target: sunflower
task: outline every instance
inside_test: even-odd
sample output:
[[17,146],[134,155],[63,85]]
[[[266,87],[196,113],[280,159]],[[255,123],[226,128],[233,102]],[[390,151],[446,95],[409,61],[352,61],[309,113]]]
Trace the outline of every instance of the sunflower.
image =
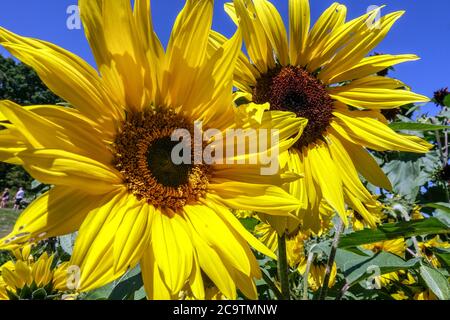
[[31,246],[27,246],[22,250],[15,250],[14,254],[17,261],[9,261],[0,267],[0,300],[39,300],[54,299],[61,296],[62,293],[67,290],[65,279],[66,264],[62,264],[56,269],[52,268],[53,258],[46,253],[42,254],[35,262],[30,253]]
[[436,268],[438,268],[442,267],[441,261],[439,259],[435,253],[439,250],[443,250],[450,249],[450,243],[447,241],[442,241],[438,235],[433,238],[422,242],[418,242],[418,246],[420,250],[420,254],[428,260],[428,262]]
[[[243,52],[239,57],[235,74],[235,85],[241,92],[241,99],[257,103],[269,103],[272,110],[290,112],[307,119],[308,123],[301,137],[280,161],[296,172],[303,173],[306,177],[289,184],[286,188],[291,194],[300,199],[304,205],[294,213],[302,220],[303,229],[320,230],[320,214],[324,205],[328,205],[339,214],[343,221],[347,222],[345,203],[357,211],[372,226],[377,225],[369,210],[380,205],[363,185],[358,174],[374,185],[390,190],[391,184],[367,149],[385,151],[390,150],[421,153],[427,152],[432,146],[416,137],[399,134],[389,128],[381,110],[390,109],[411,103],[428,102],[428,98],[410,91],[401,81],[386,77],[377,76],[376,73],[399,63],[417,60],[417,56],[412,54],[367,56],[386,35],[397,19],[404,15],[402,11],[388,14],[377,20],[381,7],[353,20],[346,21],[346,6],[335,2],[321,16],[311,29],[309,0],[289,0],[289,38],[282,18],[274,5],[266,0],[236,0],[225,5],[225,9],[242,31],[249,59]],[[286,223],[274,223],[280,233],[297,227],[294,219]],[[226,38],[214,31],[209,38],[212,44],[219,47]]]
[[[305,233],[300,230],[297,230],[287,236],[286,243],[286,254],[288,263],[291,269],[295,269],[302,275],[306,273],[307,265],[308,253],[305,247],[305,242],[311,239],[312,235],[310,231]],[[274,227],[267,223],[262,222],[256,226],[255,233],[261,242],[266,245],[269,249],[276,253],[278,249],[278,232]],[[311,263],[308,275],[308,286],[314,291],[316,291],[322,287],[326,269],[326,265],[323,261],[319,261],[316,259]],[[329,288],[331,288],[336,283],[337,267],[336,263],[333,263],[333,265],[330,276]],[[328,226],[324,227],[320,230],[320,234],[325,233],[332,227],[331,222]]]
[[[400,257],[404,258],[406,249],[406,243],[404,238],[399,238],[397,239],[389,240],[361,246],[365,249],[373,251],[375,253],[382,251],[391,253]],[[400,280],[399,275],[404,273],[402,270],[397,272],[393,272],[375,276],[374,280],[378,287],[380,288],[389,284],[393,282],[397,282]]]
[[[255,210],[276,215],[284,215],[300,206],[299,201],[278,186],[299,176],[280,171],[274,175],[261,175],[263,163],[250,164],[208,163],[201,161],[174,163],[171,156],[176,146],[170,135],[178,128],[193,136],[198,132],[205,134],[211,129],[216,131],[213,142],[224,142],[227,130],[238,127],[244,130],[254,125],[264,129],[279,128],[279,144],[272,149],[259,147],[256,152],[248,150],[240,157],[230,157],[232,162],[289,148],[306,122],[293,114],[261,112],[261,106],[249,104],[235,108],[233,101],[233,67],[242,43],[240,32],[217,48],[209,45],[213,10],[213,0],[188,0],[176,20],[167,49],[163,48],[153,30],[149,0],[135,0],[133,9],[129,0],[80,0],[79,5],[84,28],[98,66],[98,71],[73,54],[47,42],[19,36],[4,29],[0,30],[0,43],[19,59],[33,68],[50,89],[68,103],[70,107],[56,106],[35,106],[24,108],[9,101],[0,104],[5,130],[0,131],[0,161],[22,165],[35,179],[53,185],[52,189],[32,203],[19,218],[11,234],[0,240],[0,247],[9,248],[79,230],[71,260],[71,273],[80,275],[76,288],[81,292],[92,290],[120,277],[129,269],[140,263],[146,292],[149,299],[175,299],[187,284],[196,299],[204,299],[203,273],[228,299],[236,299],[236,287],[250,298],[258,297],[253,279],[260,277],[260,270],[249,245],[267,255],[274,256],[242,226],[228,208]],[[199,155],[192,151],[191,160]],[[209,140],[205,150],[212,145]]]

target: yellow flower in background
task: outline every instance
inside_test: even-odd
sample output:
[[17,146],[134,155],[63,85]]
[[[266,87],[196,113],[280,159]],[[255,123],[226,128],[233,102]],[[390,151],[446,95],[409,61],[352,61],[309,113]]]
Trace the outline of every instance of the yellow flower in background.
[[[177,299],[181,290],[187,285],[197,300],[206,298],[202,277],[203,272],[228,299],[235,299],[237,288],[250,299],[258,297],[253,279],[261,276],[258,264],[249,246],[270,256],[275,256],[246,230],[228,208],[254,210],[268,214],[285,215],[299,207],[299,200],[277,186],[299,178],[296,174],[260,175],[261,165],[174,164],[170,157],[175,143],[170,138],[174,130],[182,129],[195,136],[194,121],[202,121],[204,131],[214,128],[220,132],[215,141],[223,139],[228,128],[249,128],[255,124],[264,129],[279,128],[280,151],[291,147],[306,121],[283,111],[251,113],[261,107],[251,104],[235,108],[232,94],[234,65],[241,48],[241,32],[215,49],[209,45],[213,8],[213,0],[188,0],[176,22],[166,51],[153,31],[149,0],[135,0],[133,9],[129,0],[80,0],[79,5],[85,31],[97,63],[99,73],[80,58],[50,43],[16,35],[4,29],[0,29],[0,43],[16,57],[33,68],[49,88],[73,107],[33,106],[24,108],[8,101],[0,102],[1,121],[9,121],[0,134],[0,161],[22,165],[35,179],[55,186],[31,204],[20,216],[11,234],[0,240],[0,248],[12,248],[42,239],[79,231],[70,264],[79,270],[80,277],[74,285],[79,292],[88,291],[109,283],[140,263],[147,296],[151,299]],[[244,157],[265,153],[268,149],[259,148],[257,153],[247,150]]]
[[[370,226],[366,219],[360,215],[357,211],[352,210],[348,210],[347,214],[350,219],[353,231],[359,231],[370,227]],[[385,215],[382,211],[382,207],[381,206],[377,206],[370,209],[369,213],[372,217],[370,218],[377,223],[380,223],[385,219]]]
[[424,217],[421,212],[422,207],[418,205],[414,205],[414,206],[411,213],[411,219],[414,220],[420,220],[424,219]]
[[[307,253],[305,247],[305,241],[311,237],[311,234],[303,233],[298,230],[295,232],[287,236],[286,241],[286,250],[287,260],[290,267],[297,270],[302,276],[306,272],[307,264]],[[278,234],[276,229],[269,224],[262,222],[256,226],[255,233],[260,241],[275,253],[278,251]],[[310,267],[308,278],[308,286],[314,291],[316,291],[322,287],[324,279],[326,267],[324,263],[313,261]],[[334,263],[330,275],[329,287],[331,288],[335,284],[337,271],[336,263]],[[325,232],[325,229],[320,231]]]
[[439,236],[435,236],[435,237],[427,241],[421,242],[418,243],[418,245],[422,255],[436,268],[440,268],[441,267],[441,263],[434,253],[432,248],[441,249],[449,249],[450,247],[450,243],[446,241],[442,241]]
[[400,290],[395,293],[390,295],[396,300],[408,300],[409,298],[409,296],[405,294],[405,292],[401,290]]
[[438,300],[438,299],[435,294],[434,294],[429,290],[425,290],[425,291],[418,293],[414,295],[414,300]]
[[[389,240],[381,242],[365,245],[361,246],[364,248],[372,251],[376,253],[382,251],[388,252],[396,255],[400,257],[404,258],[406,249],[405,239],[399,238],[400,239]],[[378,287],[385,286],[393,281],[400,281],[399,275],[402,271],[394,272],[383,274],[374,278],[375,281]]]
[[[317,263],[313,262],[310,267],[310,270],[308,276],[308,285],[313,291],[317,291],[323,286],[326,269],[325,263]],[[330,279],[328,285],[329,288],[332,288],[336,282],[337,267],[335,262],[331,268]],[[306,267],[306,263],[299,268],[300,273],[304,274]]]
[[[242,30],[249,58],[241,53],[235,72],[235,85],[242,93],[240,97],[256,103],[270,103],[271,109],[292,112],[309,121],[299,141],[282,158],[282,162],[295,172],[304,174],[305,178],[290,183],[287,188],[290,193],[301,200],[304,206],[295,212],[302,221],[304,230],[310,229],[316,231],[320,229],[319,215],[324,205],[328,205],[347,221],[345,203],[358,212],[373,228],[377,222],[369,212],[380,205],[362,184],[358,174],[374,185],[390,190],[391,184],[367,149],[384,151],[392,150],[421,153],[427,152],[432,146],[419,138],[396,133],[388,127],[381,110],[395,108],[406,104],[430,101],[427,97],[411,92],[401,81],[374,75],[379,71],[399,63],[417,60],[417,56],[409,54],[367,56],[384,38],[396,20],[403,15],[402,11],[391,13],[376,21],[381,7],[355,19],[346,22],[347,7],[335,2],[321,15],[311,29],[309,0],[289,0],[289,36],[281,17],[274,5],[267,0],[236,0],[225,5],[225,9]],[[288,224],[270,221],[281,232],[297,228],[293,219]],[[211,44],[218,48],[226,39],[221,35],[214,32],[211,36]]]
[[[310,235],[302,233],[298,231],[291,234],[286,237],[286,254],[288,263],[291,268],[297,268],[299,264],[303,263],[306,259],[305,252],[304,243],[310,236]],[[261,222],[255,228],[255,234],[261,242],[273,252],[277,254],[278,248],[278,233],[274,227],[267,223]]]
[[389,252],[396,255],[400,257],[404,257],[406,249],[406,245],[405,240],[406,239],[401,238],[390,240],[375,243],[371,244],[363,245],[362,247],[366,249],[370,250],[376,253],[382,251]]
[[30,253],[30,245],[21,250],[16,250],[15,254],[17,261],[9,261],[0,267],[0,300],[40,300],[60,298],[62,292],[66,291],[66,263],[55,269],[52,268],[53,256],[49,257],[47,253],[42,254],[35,262]]

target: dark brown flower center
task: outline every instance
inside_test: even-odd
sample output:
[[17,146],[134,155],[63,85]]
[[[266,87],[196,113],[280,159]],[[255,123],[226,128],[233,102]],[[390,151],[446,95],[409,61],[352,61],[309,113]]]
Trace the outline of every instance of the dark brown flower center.
[[187,129],[194,138],[193,124],[183,117],[170,110],[162,108],[158,110],[149,109],[140,113],[128,114],[121,131],[116,138],[114,145],[115,166],[122,174],[129,191],[139,199],[146,199],[148,203],[160,208],[169,208],[176,211],[189,203],[196,201],[205,195],[210,175],[210,167],[203,164],[193,164],[194,154],[193,138],[191,148],[191,163],[174,163],[172,159],[172,151],[179,141],[172,141],[171,136],[175,130]]
[[259,104],[269,102],[272,110],[278,110],[295,112],[300,117],[308,119],[308,124],[298,142],[297,146],[300,147],[306,146],[322,138],[323,134],[329,126],[332,118],[333,105],[333,101],[327,92],[324,85],[316,78],[302,68],[291,66],[279,67],[271,70],[260,78],[254,88],[253,95],[253,101]]

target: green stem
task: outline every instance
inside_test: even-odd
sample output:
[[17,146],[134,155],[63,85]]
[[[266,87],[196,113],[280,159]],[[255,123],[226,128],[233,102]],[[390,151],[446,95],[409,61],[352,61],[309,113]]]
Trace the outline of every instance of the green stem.
[[287,260],[286,241],[286,236],[284,233],[282,236],[278,236],[278,269],[281,286],[281,293],[284,300],[290,300],[289,277],[288,279],[289,273],[289,268]]
[[308,300],[308,279],[311,265],[313,260],[314,260],[315,252],[311,251],[310,251],[308,256],[306,268],[305,272],[303,276],[303,300]]
[[277,298],[279,300],[283,300],[284,297],[283,296],[279,290],[270,277],[266,272],[265,270],[261,270],[262,276],[264,280],[267,284],[268,286],[273,292]]
[[336,227],[335,235],[332,244],[329,257],[326,268],[325,273],[324,279],[322,287],[320,291],[319,300],[325,300],[328,291],[330,279],[331,277],[331,272],[334,265],[336,253],[340,238],[341,233],[343,232],[344,226],[342,219],[339,218],[339,221]]
[[[416,237],[412,235],[411,239],[413,243],[414,248],[416,252],[416,256],[421,256],[421,251]],[[408,212],[402,207],[401,206],[398,210],[401,214],[404,220],[407,222],[411,221],[411,218]]]

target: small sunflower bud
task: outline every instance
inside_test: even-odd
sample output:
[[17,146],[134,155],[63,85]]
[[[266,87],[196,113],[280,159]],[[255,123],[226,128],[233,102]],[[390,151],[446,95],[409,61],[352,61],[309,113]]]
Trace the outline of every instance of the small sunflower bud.
[[443,107],[445,106],[444,99],[445,101],[446,96],[450,94],[450,93],[448,90],[448,88],[442,88],[434,93],[434,101],[436,105]]

